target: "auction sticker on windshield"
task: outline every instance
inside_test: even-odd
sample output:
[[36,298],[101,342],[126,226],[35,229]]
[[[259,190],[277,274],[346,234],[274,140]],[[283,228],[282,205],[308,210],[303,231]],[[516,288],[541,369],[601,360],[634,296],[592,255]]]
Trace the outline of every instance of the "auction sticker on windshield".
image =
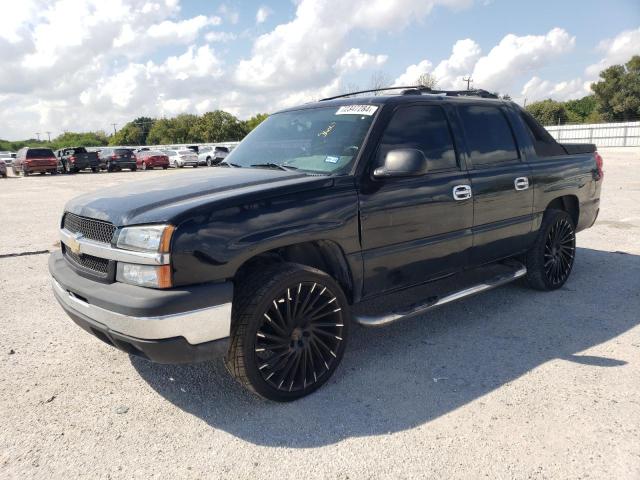
[[378,106],[372,105],[349,105],[340,107],[337,111],[335,115],[345,115],[349,114],[358,115],[365,115],[370,116],[374,114],[378,108]]

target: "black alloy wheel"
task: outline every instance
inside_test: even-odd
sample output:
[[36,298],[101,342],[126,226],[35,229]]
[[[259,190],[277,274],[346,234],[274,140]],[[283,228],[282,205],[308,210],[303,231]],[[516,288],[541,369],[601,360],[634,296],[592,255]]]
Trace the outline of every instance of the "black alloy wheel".
[[566,211],[553,209],[545,212],[535,243],[527,253],[524,258],[527,269],[526,280],[531,287],[541,290],[553,290],[562,287],[569,277],[574,263],[576,252],[576,241],[574,221]]
[[255,344],[255,356],[262,378],[276,390],[284,392],[301,391],[317,382],[330,371],[337,358],[337,353],[343,338],[344,323],[342,317],[342,309],[336,304],[337,298],[331,290],[317,283],[301,282],[280,292],[263,315],[261,324],[256,333]]
[[544,261],[544,266],[545,274],[550,284],[554,286],[563,284],[568,277],[571,271],[575,255],[575,235],[573,227],[566,218],[562,217],[556,221],[548,232],[545,244]]
[[341,287],[326,273],[307,266],[285,263],[268,268],[256,273],[242,283],[243,287],[234,299],[231,343],[226,359],[227,369],[248,389],[268,399],[278,401],[291,401],[313,392],[329,379],[341,361],[348,337],[349,323],[349,305]]

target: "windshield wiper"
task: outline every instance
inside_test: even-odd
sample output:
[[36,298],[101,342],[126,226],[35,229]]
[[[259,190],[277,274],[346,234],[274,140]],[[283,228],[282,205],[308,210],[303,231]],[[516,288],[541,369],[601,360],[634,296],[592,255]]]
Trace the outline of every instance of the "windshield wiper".
[[290,166],[286,166],[274,163],[263,163],[259,164],[254,164],[250,165],[251,167],[258,168],[263,168],[276,169],[286,171],[293,170],[297,170],[297,167]]
[[243,168],[239,165],[231,162],[224,161],[220,161],[222,162],[218,163],[218,166],[225,166],[239,168]]

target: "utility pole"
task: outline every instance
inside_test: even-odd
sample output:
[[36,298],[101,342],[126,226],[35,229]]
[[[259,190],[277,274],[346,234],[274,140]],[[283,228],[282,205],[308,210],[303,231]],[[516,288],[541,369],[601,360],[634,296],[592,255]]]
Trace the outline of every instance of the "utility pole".
[[474,82],[473,81],[472,77],[469,75],[467,78],[463,77],[463,81],[467,82],[467,90],[470,90],[470,83]]
[[116,125],[118,124],[114,123],[113,123],[114,135],[116,134]]
[[527,101],[527,96],[526,98],[525,96],[524,103],[523,107],[526,107]]
[[49,131],[46,132],[48,136],[48,140],[50,143],[51,139],[50,136],[51,132]]
[[36,132],[38,142],[39,140],[40,142],[40,132]]

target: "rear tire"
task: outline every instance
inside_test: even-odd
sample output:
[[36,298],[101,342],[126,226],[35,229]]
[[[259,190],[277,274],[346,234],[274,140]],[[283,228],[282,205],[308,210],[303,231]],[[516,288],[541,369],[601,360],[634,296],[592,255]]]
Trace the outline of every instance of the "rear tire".
[[338,283],[324,272],[304,265],[285,263],[251,273],[239,284],[234,298],[232,314],[231,341],[225,364],[232,375],[247,389],[267,399],[281,402],[292,401],[307,395],[319,388],[330,378],[342,359],[349,333],[350,310],[347,299]]
[[209,157],[207,157],[206,160],[206,164],[209,168],[210,167],[214,164],[212,164],[212,159]]
[[527,269],[526,280],[529,286],[535,289],[546,291],[558,289],[564,285],[571,273],[575,257],[575,227],[572,217],[566,212],[562,210],[550,209],[545,212],[535,243],[525,255],[525,262]]
[[137,171],[137,166],[134,166],[130,168],[130,171],[133,172]]

